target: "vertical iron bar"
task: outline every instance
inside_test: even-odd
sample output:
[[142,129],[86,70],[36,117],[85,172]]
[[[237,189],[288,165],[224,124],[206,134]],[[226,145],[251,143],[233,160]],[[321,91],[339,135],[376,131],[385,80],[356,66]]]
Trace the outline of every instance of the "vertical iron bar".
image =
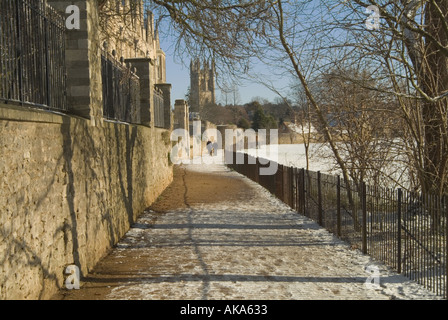
[[337,233],[338,237],[341,237],[341,184],[340,175],[338,175],[337,178]]
[[[396,238],[394,229],[394,225],[396,222],[396,214],[397,212],[395,191],[389,188],[385,188],[385,196],[384,198],[387,204],[386,217],[387,215],[386,234],[387,238],[386,239],[386,244],[387,246],[385,252],[385,260],[386,262],[390,261],[392,264],[395,259],[394,256],[396,256],[395,248]],[[394,264],[393,267],[397,267]]]
[[293,208],[293,209],[297,211],[297,193],[298,189],[297,180],[297,169],[298,168],[294,167],[292,169],[292,178],[293,192],[292,196],[293,196],[292,200],[294,205]]
[[[420,213],[421,207],[423,205],[423,201],[420,206],[417,207],[417,211],[414,213],[414,217],[412,217],[411,230],[413,237],[411,244],[412,248],[412,260],[411,269],[412,279],[416,281],[417,281],[417,275],[415,271],[415,270],[418,266],[418,256],[417,249],[416,240],[418,236],[415,232],[415,226],[417,222],[418,217]],[[422,202],[423,200],[423,195],[422,197]]]
[[45,45],[44,44],[45,59],[46,81],[46,105],[50,107],[52,107],[51,91],[50,78],[50,71],[49,50],[50,50],[48,45],[49,43],[48,34],[50,31],[49,26],[48,19],[46,15],[45,14],[43,18],[44,24],[44,31],[45,37],[44,41]]
[[302,205],[301,203],[302,209],[302,213],[305,217],[306,215],[306,191],[305,180],[306,182],[305,175],[305,170],[306,169],[302,168],[301,173],[301,191]]
[[[421,249],[421,245],[423,242],[423,235],[422,226],[424,226],[423,222],[424,210],[421,210],[423,211],[419,214],[417,227],[419,228],[415,231],[419,233],[418,238],[420,244],[418,248],[419,250],[418,254],[419,268],[420,271],[423,271],[423,253]],[[418,272],[418,280],[421,285],[422,283],[422,272]],[[427,195],[425,195],[424,198],[424,208],[427,208],[428,201],[427,200]]]
[[390,208],[390,199],[388,198],[387,189],[383,188],[377,188],[379,195],[377,205],[380,209],[379,210],[380,214],[379,215],[380,230],[379,235],[378,255],[380,259],[384,259],[387,249],[388,227],[388,220]]
[[[437,252],[440,252],[440,245],[439,240],[441,228],[441,213],[442,203],[443,197],[436,196],[436,213],[439,218],[437,222],[436,228],[436,232],[434,233],[433,242],[433,248],[432,252],[437,256]],[[438,261],[434,259],[432,266],[432,271],[434,291],[437,295],[440,295],[439,287],[440,285],[440,266],[443,260]]]
[[293,167],[289,167],[288,171],[289,189],[289,202],[291,207],[293,207],[293,195],[294,191],[293,180]]
[[[3,21],[6,21],[6,19],[0,19],[0,28],[2,31],[0,34],[0,74],[2,74],[2,77],[0,77],[0,98],[6,98],[6,88],[7,70],[7,68],[5,72],[6,61],[7,57],[8,57],[6,48],[6,44],[4,44],[4,34],[6,34],[5,26],[3,25]],[[8,12],[3,6],[4,2],[0,2],[0,16],[2,13],[7,17]]]
[[389,249],[389,230],[390,216],[389,212],[391,211],[390,204],[390,199],[389,190],[385,188],[382,192],[382,197],[386,204],[385,213],[384,234],[385,235],[383,249],[382,259],[385,260],[387,257],[387,253]]
[[319,225],[323,226],[322,206],[322,198],[321,173],[319,170],[317,174],[318,178],[318,221]]
[[[434,218],[431,222],[429,238],[429,242],[430,252],[434,253],[435,255],[435,245],[434,241],[437,236],[437,219],[438,201],[438,197],[434,195],[433,198],[433,206],[434,204],[433,212],[434,212],[433,216],[435,219],[434,221]],[[431,262],[429,266],[429,275],[430,279],[431,287],[434,292],[436,292],[435,273],[436,261],[434,258],[430,260]]]
[[[428,218],[432,210],[432,196],[428,196],[429,214],[429,215],[425,216],[426,215],[422,215],[424,227],[424,231],[422,241],[422,245],[426,248],[428,243],[427,238],[428,240]],[[428,283],[428,261],[429,257],[426,250],[422,250],[423,256],[422,262],[423,264],[423,275],[424,285],[426,286]]]
[[18,87],[18,98],[21,102],[22,106],[24,105],[23,92],[23,75],[22,60],[23,56],[21,38],[20,33],[21,31],[20,26],[21,24],[19,3],[18,2],[16,8],[17,26],[17,30],[16,38],[17,36],[16,49],[16,54],[18,73],[19,78]]
[[365,182],[362,182],[362,220],[363,218],[362,225],[362,252],[367,255],[367,217],[366,198],[366,186]]
[[284,174],[285,166],[283,165],[279,165],[280,169],[281,167],[280,184],[280,189],[278,193],[280,199],[284,202],[284,188]]
[[444,232],[445,240],[444,246],[445,244],[445,270],[444,283],[445,287],[444,289],[445,299],[448,299],[448,200],[447,202],[448,197],[444,196],[445,214],[445,228]]
[[[427,255],[426,250],[421,250],[422,254],[422,278],[424,285],[427,285],[427,262],[428,258]],[[428,220],[426,215],[422,213],[422,223],[424,227],[423,229],[422,236],[421,247],[426,247],[427,245],[427,228],[428,228],[427,224]],[[431,200],[432,200],[430,196],[428,196],[428,205],[429,213],[432,209]]]
[[[448,276],[448,259],[447,254],[448,248],[447,244],[448,241],[444,241],[443,236],[440,236],[439,241],[439,249],[443,248],[445,245],[445,260],[442,259],[440,268],[439,273],[441,275],[440,284],[440,292],[443,297],[448,300],[448,295],[446,291],[448,286],[446,281]],[[448,233],[447,235],[448,230],[447,225],[448,227],[447,219],[448,221],[447,206],[447,195],[443,195],[441,202],[441,213],[440,211],[441,216],[440,235],[444,234],[445,240],[448,240]],[[445,270],[443,270],[443,263],[445,263]],[[445,223],[445,229],[443,226],[443,220]],[[444,215],[446,219],[442,219]],[[444,272],[446,274],[443,276]],[[439,251],[442,252],[442,250]]]
[[299,214],[300,211],[299,206],[300,206],[299,201],[300,190],[299,173],[299,168],[296,168],[295,171],[295,175],[296,191],[296,195],[295,193],[296,199],[296,210]]
[[397,269],[398,273],[402,273],[402,266],[401,262],[402,258],[402,252],[401,248],[402,244],[401,245],[402,240],[401,235],[401,230],[402,210],[402,190],[400,187],[398,190],[398,200],[397,206],[398,204],[397,213]]
[[259,169],[259,160],[258,156],[256,157],[255,158],[255,170],[256,182],[261,185],[263,185],[262,181],[260,180]]

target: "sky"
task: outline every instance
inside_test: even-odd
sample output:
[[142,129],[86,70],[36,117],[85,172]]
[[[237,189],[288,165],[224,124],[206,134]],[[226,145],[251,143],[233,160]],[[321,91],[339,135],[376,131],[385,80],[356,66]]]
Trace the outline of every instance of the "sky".
[[[187,57],[184,62],[186,66],[174,60],[172,47],[175,42],[175,40],[167,38],[164,39],[161,33],[161,45],[166,54],[167,82],[172,84],[172,98],[173,102],[178,99],[184,99],[190,85],[189,68],[190,59]],[[243,104],[251,102],[256,97],[260,97],[272,102],[280,96],[268,88],[268,87],[252,82],[251,83],[246,81],[243,87],[240,87],[238,91],[239,96],[238,103]],[[290,89],[292,81],[293,80],[281,77],[277,78],[270,78],[270,81],[275,85],[277,90],[282,92],[285,97],[290,98],[287,93]],[[265,74],[265,77],[260,77],[261,81],[265,81],[269,77],[274,77],[273,74],[277,70],[271,71],[262,70],[264,66],[260,65],[254,70]],[[225,104],[225,100],[218,88],[216,92],[217,103]],[[219,79],[221,82],[227,79]],[[284,69],[279,66],[278,70]],[[233,98],[228,100],[233,102]]]
[[[172,44],[167,40],[161,39],[161,46],[166,55],[166,73],[167,83],[172,84],[172,90],[171,94],[173,106],[176,99],[184,99],[190,85],[189,59],[187,57],[187,67],[173,57],[173,53],[170,48]],[[279,96],[271,90],[270,90],[265,86],[252,82],[244,82],[242,87],[239,88],[239,104],[245,104],[251,102],[256,97],[260,97],[268,100],[272,102]],[[274,84],[281,90],[287,88],[289,84],[289,80],[279,79]],[[219,89],[217,89],[216,92],[217,103],[225,104]],[[261,71],[262,66],[259,67]]]

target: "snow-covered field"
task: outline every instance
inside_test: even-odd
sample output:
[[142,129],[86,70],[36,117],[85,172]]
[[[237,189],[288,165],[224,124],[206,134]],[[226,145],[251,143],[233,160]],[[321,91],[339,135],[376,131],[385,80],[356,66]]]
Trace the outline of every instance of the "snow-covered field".
[[[251,155],[269,159],[278,162],[279,164],[301,168],[307,168],[306,157],[306,153],[304,144],[284,144],[280,145],[268,145],[258,149],[248,149],[246,152]],[[334,166],[330,158],[332,154],[330,149],[326,145],[319,143],[314,143],[309,145],[309,170],[314,171],[320,171],[324,173],[336,173]]]
[[[252,156],[266,159],[277,162],[282,165],[308,169],[311,171],[334,175],[340,175],[341,171],[335,161],[333,153],[328,144],[318,143],[310,143],[308,153],[308,163],[304,144],[281,144],[265,145],[257,148],[241,150],[240,152],[246,153]],[[382,175],[380,182],[383,187],[393,188],[410,186],[409,178],[403,157],[396,150],[394,155],[390,154],[390,159],[381,167]],[[188,164],[221,164],[225,163],[223,150],[218,150],[217,156],[210,157],[205,148],[202,156],[197,156],[192,159],[188,159],[181,163]],[[340,153],[344,156],[341,147]],[[369,185],[369,181],[366,181]]]
[[[267,145],[260,148],[243,150],[250,155],[271,160],[283,165],[307,169],[315,172],[319,171],[323,173],[336,175],[342,173],[335,161],[333,153],[327,144],[317,143],[313,143],[309,145],[308,156],[308,168],[306,153],[304,144],[295,144]],[[388,164],[381,167],[382,175],[381,183],[383,187],[394,188],[398,187],[397,181],[400,183],[400,187],[409,187],[410,184],[406,166],[403,164],[407,163],[399,153],[395,150],[395,155],[386,163]],[[339,150],[343,157],[342,150]]]

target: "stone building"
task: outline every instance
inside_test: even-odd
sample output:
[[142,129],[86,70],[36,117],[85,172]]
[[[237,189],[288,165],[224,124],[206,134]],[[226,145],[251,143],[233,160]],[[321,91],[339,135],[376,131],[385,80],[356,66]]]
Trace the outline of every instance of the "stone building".
[[194,59],[196,60],[191,61],[190,68],[190,94],[189,99],[190,111],[194,113],[201,113],[201,112],[205,106],[215,104],[215,80],[216,72],[214,63],[205,62],[201,63],[199,59]]
[[119,1],[113,0],[107,0],[100,10],[100,22],[101,33],[100,37],[103,44],[107,44],[108,51],[114,50],[118,56],[125,59],[140,58],[149,58],[154,68],[154,79],[156,83],[166,83],[166,60],[164,51],[161,49],[158,31],[154,28],[154,17],[152,12],[144,9],[144,5],[143,0],[123,0]]
[[[152,11],[144,9],[144,0],[105,0],[99,11],[100,39],[103,46],[103,53],[112,54],[117,58],[122,59],[128,66],[136,68],[137,74],[141,81],[140,86],[142,91],[140,104],[145,105],[158,105],[156,101],[161,94],[166,104],[164,116],[154,119],[154,114],[158,112],[154,110],[142,113],[142,123],[149,125],[158,125],[158,122],[165,123],[164,127],[169,129],[171,125],[169,122],[171,106],[171,85],[166,83],[166,56],[160,45],[159,34],[154,25],[154,17]],[[163,120],[164,117],[167,121]]]
[[[66,289],[67,265],[79,268],[81,278],[91,272],[96,264],[124,235],[136,220],[160,195],[173,180],[173,168],[168,158],[172,147],[169,139],[172,123],[170,100],[171,85],[165,83],[164,58],[150,12],[144,13],[142,6],[131,7],[137,0],[104,1],[94,0],[12,0],[7,2],[2,0],[0,4],[2,16],[9,12],[8,19],[0,19],[0,42],[15,45],[11,52],[20,53],[22,48],[42,48],[52,43],[53,49],[60,48],[61,61],[45,59],[36,54],[37,50],[29,50],[29,64],[19,63],[23,60],[19,55],[13,65],[10,58],[7,65],[0,61],[1,67],[16,66],[22,74],[47,74],[48,86],[58,79],[64,79],[64,88],[57,93],[65,97],[67,108],[51,104],[43,105],[24,97],[16,101],[0,95],[0,212],[0,300],[17,299],[48,299],[60,289]],[[115,69],[134,70],[139,81],[140,119],[136,122],[105,117],[104,110],[109,98],[119,96],[121,88],[115,83],[113,91],[105,90],[104,82],[118,74],[105,72],[104,55],[113,60]],[[79,10],[79,29],[65,29],[66,9],[74,4]],[[116,12],[131,10],[122,25],[106,6],[114,3]],[[106,32],[117,32],[122,41],[112,36],[106,39]],[[28,78],[13,76],[9,80],[22,83]],[[63,36],[63,43],[53,35],[58,29]],[[29,81],[29,87],[35,91],[37,81]],[[54,72],[55,65],[63,67],[63,72]],[[37,2],[41,5],[32,10],[27,9]],[[27,67],[34,61],[38,61],[31,70]],[[49,22],[54,29],[43,29]],[[129,28],[119,28],[130,22]],[[21,41],[26,36],[29,43]],[[46,69],[42,62],[48,62]]]

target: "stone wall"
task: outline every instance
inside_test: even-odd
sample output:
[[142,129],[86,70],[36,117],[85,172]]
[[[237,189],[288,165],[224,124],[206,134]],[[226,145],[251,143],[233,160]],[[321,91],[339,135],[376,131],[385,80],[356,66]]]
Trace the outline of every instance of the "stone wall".
[[174,112],[174,118],[173,129],[184,129],[188,131],[189,129],[189,111],[190,113],[189,107],[186,101],[181,99],[179,99],[175,101]]
[[107,122],[92,127],[90,119],[67,116],[0,104],[0,299],[47,299],[64,286],[65,266],[75,264],[80,268],[82,274],[87,274],[108,251],[125,233],[136,219],[160,194],[172,182],[172,169],[168,160],[170,145],[164,138],[166,130]]

